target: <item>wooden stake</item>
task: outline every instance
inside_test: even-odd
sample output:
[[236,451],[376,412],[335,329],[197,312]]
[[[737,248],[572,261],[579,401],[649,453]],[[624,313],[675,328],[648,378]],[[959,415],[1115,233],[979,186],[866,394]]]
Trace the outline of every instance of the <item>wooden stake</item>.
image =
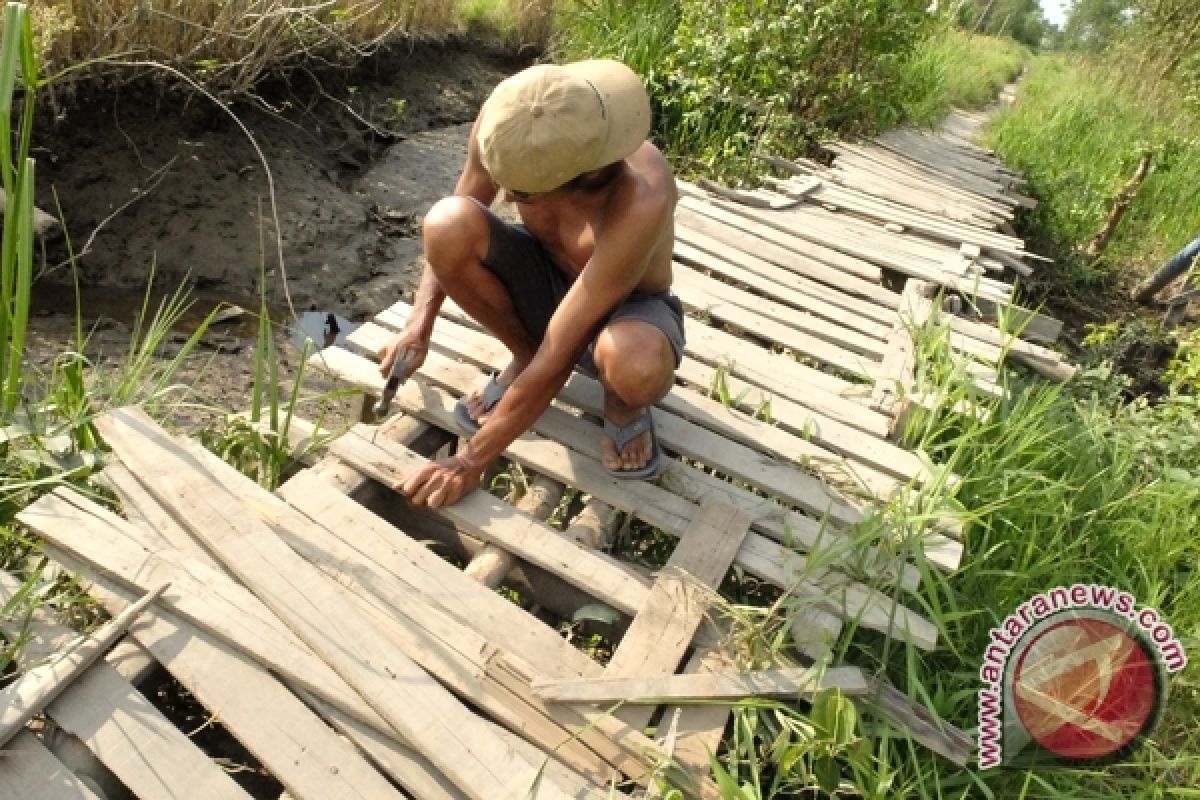
[[138,615],[167,589],[170,584],[163,584],[91,635],[82,636],[53,661],[28,672],[0,693],[0,746],[4,745],[14,736],[35,716],[127,632]]

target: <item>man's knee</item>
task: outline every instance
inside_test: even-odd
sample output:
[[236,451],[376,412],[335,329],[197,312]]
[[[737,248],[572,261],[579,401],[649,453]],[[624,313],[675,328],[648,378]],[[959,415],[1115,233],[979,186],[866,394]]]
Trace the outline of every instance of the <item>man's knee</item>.
[[674,380],[675,362],[674,352],[665,334],[655,326],[640,320],[625,319],[615,322],[606,327],[597,338],[595,350],[595,361],[604,383],[630,405],[645,405],[658,401],[670,388]]
[[426,215],[423,226],[425,257],[439,280],[453,279],[467,266],[480,263],[486,256],[490,237],[490,228],[485,212],[480,205],[469,197],[451,196],[440,199]]

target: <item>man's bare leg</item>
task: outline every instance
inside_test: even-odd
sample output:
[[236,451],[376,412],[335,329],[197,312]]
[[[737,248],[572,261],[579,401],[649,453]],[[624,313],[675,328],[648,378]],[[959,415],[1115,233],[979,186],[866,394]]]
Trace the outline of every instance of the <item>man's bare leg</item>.
[[[625,426],[637,419],[645,408],[657,402],[669,392],[674,383],[675,363],[673,350],[665,334],[653,325],[639,320],[625,319],[612,323],[602,331],[596,342],[594,358],[604,390],[604,416],[618,426]],[[650,432],[646,431],[631,441],[619,452],[611,439],[605,435],[601,440],[602,461],[611,471],[630,471],[643,467],[653,456],[653,442]]]
[[[499,278],[482,264],[490,245],[490,227],[484,211],[475,201],[465,197],[455,196],[441,199],[427,214],[424,225],[425,256],[442,289],[469,315],[505,345],[512,355],[512,362],[496,379],[503,385],[509,385],[531,361],[537,346],[516,315],[511,296]],[[482,388],[467,396],[465,403],[471,418],[483,423]]]

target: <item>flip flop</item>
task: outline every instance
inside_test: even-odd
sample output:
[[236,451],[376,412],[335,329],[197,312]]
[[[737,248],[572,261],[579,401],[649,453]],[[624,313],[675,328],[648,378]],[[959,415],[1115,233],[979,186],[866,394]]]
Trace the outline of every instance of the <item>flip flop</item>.
[[638,418],[624,426],[619,426],[604,417],[603,424],[604,433],[612,440],[618,453],[631,441],[646,431],[651,433],[653,451],[651,457],[643,467],[629,470],[607,470],[614,478],[626,480],[638,480],[656,477],[665,466],[662,450],[656,434],[652,412],[647,406]]
[[[498,373],[492,373],[484,387],[482,397],[483,403],[482,414],[490,413],[499,402],[508,389],[508,385],[503,385],[497,382]],[[480,424],[476,419],[472,418],[466,405],[465,396],[459,398],[456,404],[454,414],[455,420],[461,431],[468,434],[474,434],[481,428]]]

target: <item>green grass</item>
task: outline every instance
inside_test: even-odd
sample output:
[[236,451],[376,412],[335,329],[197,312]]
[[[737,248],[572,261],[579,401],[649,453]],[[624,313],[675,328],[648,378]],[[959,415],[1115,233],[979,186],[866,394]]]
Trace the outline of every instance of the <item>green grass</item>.
[[[993,412],[986,422],[947,411],[917,414],[907,432],[907,443],[963,478],[953,494],[938,485],[888,509],[883,521],[919,541],[935,511],[953,510],[965,521],[965,561],[953,575],[939,575],[931,566],[919,592],[903,600],[939,625],[940,645],[930,654],[861,630],[843,634],[834,660],[885,673],[901,691],[969,733],[975,732],[980,668],[990,629],[1037,593],[1078,582],[1106,584],[1134,593],[1139,603],[1159,609],[1189,652],[1200,646],[1200,581],[1194,579],[1200,544],[1200,403],[1182,379],[1156,404],[1126,399],[1127,380],[1110,369],[1111,347],[1098,349],[1074,383],[1060,387],[1009,374],[1009,399],[985,401]],[[1200,667],[1193,663],[1170,680],[1167,713],[1150,741],[1123,764],[1079,770],[962,770],[910,741],[900,732],[880,727],[866,703],[856,702],[856,719],[837,735],[822,729],[817,712],[793,703],[750,703],[738,709],[734,735],[727,739],[718,762],[726,799],[803,797],[805,789],[829,788],[836,776],[844,796],[936,798],[1185,798],[1182,788],[1200,785],[1200,745],[1193,727],[1200,705],[1197,683]],[[942,390],[950,402],[972,397],[961,374],[946,358],[945,330],[931,329],[922,334],[920,390]],[[757,667],[787,658],[785,613],[799,603],[780,600],[774,620],[762,609],[746,616],[757,645],[742,664]]]
[[[1168,84],[1143,83],[1125,74],[1126,63],[1088,62],[1063,55],[1038,57],[1021,89],[1015,106],[992,124],[987,139],[1008,163],[1028,176],[1030,192],[1040,200],[1040,207],[1027,218],[1029,236],[1036,251],[1055,254],[1059,266],[1041,273],[1050,281],[1066,288],[1129,286],[1194,238],[1200,227],[1200,115],[1185,106],[1183,98]],[[1154,153],[1154,167],[1101,259],[1093,264],[1081,254],[1090,239],[1102,227],[1115,195],[1130,178],[1143,151]]]
[[1012,39],[970,34],[960,30],[948,28],[922,42],[905,67],[910,79],[912,95],[905,108],[912,122],[925,125],[937,124],[952,108],[975,109],[985,107],[995,100],[1000,90],[1017,76],[1030,57],[1029,50]]

